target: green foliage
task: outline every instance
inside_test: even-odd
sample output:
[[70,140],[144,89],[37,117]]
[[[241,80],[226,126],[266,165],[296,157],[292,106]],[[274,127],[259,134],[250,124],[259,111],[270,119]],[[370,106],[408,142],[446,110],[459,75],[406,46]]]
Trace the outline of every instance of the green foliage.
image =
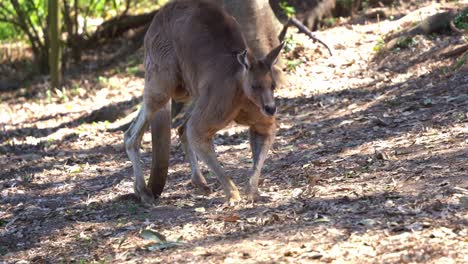
[[98,81],[101,85],[105,85],[109,84],[109,78],[104,76],[98,76]]
[[[0,17],[3,21],[0,20],[0,40],[15,40],[24,37],[25,33],[24,31],[20,30],[19,25],[15,25],[6,21],[15,21],[17,18],[19,16],[11,2],[7,0],[3,0],[0,6]],[[47,12],[46,0],[18,0],[19,5],[22,12],[27,19],[29,17],[28,26],[39,32],[41,28],[45,26],[45,20]]]
[[62,87],[61,89],[56,88],[52,89],[52,88],[47,90],[46,92],[46,96],[45,98],[48,103],[56,102],[61,103],[68,102],[70,101],[70,97],[69,96],[71,92],[67,90],[67,88],[66,87]]
[[96,0],[98,1],[89,0],[83,1],[79,1],[79,7],[80,13],[87,13],[90,17],[108,19],[112,17],[117,15],[125,10],[125,0]]
[[130,74],[135,75],[140,72],[139,66],[131,66],[133,67],[128,67],[126,68],[126,72]]
[[283,12],[288,18],[294,16],[296,13],[296,11],[294,7],[290,5],[289,5],[287,1],[283,1],[278,4]]
[[163,5],[169,1],[170,0],[158,0],[156,1],[158,5]]
[[468,62],[468,53],[464,52],[466,53],[459,58],[457,60],[454,65],[454,69],[457,70],[461,68],[464,64]]
[[396,48],[405,49],[417,45],[417,41],[412,37],[404,37],[406,38],[399,39],[396,45]]
[[11,24],[5,23],[0,23],[0,41],[5,40],[13,40],[18,39],[17,29]]
[[322,21],[326,28],[327,27],[333,27],[337,22],[337,18],[333,17],[329,17],[329,18],[322,19],[324,20]]
[[464,30],[468,30],[468,8],[465,8],[465,9],[455,16],[454,20],[453,21],[455,26],[459,29]]
[[293,38],[293,35],[289,35],[283,40],[285,41],[284,50],[285,52],[289,52],[295,49],[297,45],[297,41]]
[[65,87],[61,88],[63,89],[57,89],[59,88],[54,89],[57,99],[60,102],[66,102],[70,101],[70,98],[68,97],[68,93]]
[[383,39],[381,38],[379,38],[376,44],[373,49],[375,52],[379,52],[385,45],[385,43]]
[[[78,11],[79,17],[84,19],[95,18],[108,19],[120,14],[126,10],[126,0],[78,0]],[[0,4],[0,40],[14,40],[25,37],[25,32],[17,26],[3,20],[13,21],[17,20],[18,15],[10,0],[2,0]],[[47,0],[17,0],[25,16],[30,19],[32,25],[27,24],[30,28],[32,26],[35,30],[39,32],[46,26],[47,8]],[[154,8],[154,1],[144,0],[146,1],[132,1],[132,8],[145,11],[152,7]],[[75,0],[63,0],[62,3],[66,2],[73,10],[74,6]],[[164,4],[167,0],[159,0],[157,4]]]
[[[293,35],[287,35],[285,39],[284,51],[286,52],[290,52],[294,50],[295,50],[298,45],[298,43],[293,37]],[[289,72],[290,71],[295,71],[297,67],[304,63],[305,62],[301,59],[287,59],[286,62],[286,66]]]
[[297,67],[298,67],[304,63],[304,61],[300,59],[295,59],[293,60],[287,60],[286,63],[287,69],[290,71],[295,71]]
[[370,4],[370,0],[363,0],[362,3],[362,9],[365,10],[369,8]]

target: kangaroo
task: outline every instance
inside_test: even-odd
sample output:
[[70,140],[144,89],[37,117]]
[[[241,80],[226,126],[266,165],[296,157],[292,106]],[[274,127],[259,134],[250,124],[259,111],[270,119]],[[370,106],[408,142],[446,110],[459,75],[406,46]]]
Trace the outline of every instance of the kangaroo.
[[[259,177],[268,152],[274,140],[276,129],[275,117],[276,109],[274,96],[275,78],[272,68],[283,46],[283,43],[273,49],[264,58],[256,58],[248,47],[237,22],[213,1],[203,0],[175,0],[166,4],[155,16],[145,36],[144,42],[145,54],[144,60],[145,70],[145,80],[142,105],[137,116],[125,134],[124,139],[127,154],[132,164],[135,178],[134,191],[144,204],[152,204],[155,198],[161,194],[165,184],[168,170],[171,121],[171,99],[177,102],[191,102],[190,116],[179,132],[183,148],[190,163],[192,172],[191,181],[195,187],[207,194],[211,192],[199,168],[198,159],[202,160],[215,174],[220,182],[227,200],[232,203],[241,200],[239,191],[231,178],[227,175],[217,159],[212,140],[216,132],[224,128],[232,121],[249,126],[253,165],[247,190],[248,198],[254,200],[259,196],[258,187]],[[151,125],[152,143],[152,162],[150,179],[148,185],[151,189],[146,186],[142,171],[139,151],[142,137],[149,125]]]

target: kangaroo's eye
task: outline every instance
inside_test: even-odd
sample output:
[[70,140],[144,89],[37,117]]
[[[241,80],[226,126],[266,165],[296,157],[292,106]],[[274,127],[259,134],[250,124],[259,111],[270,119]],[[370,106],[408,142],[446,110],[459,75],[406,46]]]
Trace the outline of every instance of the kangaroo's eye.
[[276,89],[276,84],[274,83],[272,83],[271,89],[274,90]]

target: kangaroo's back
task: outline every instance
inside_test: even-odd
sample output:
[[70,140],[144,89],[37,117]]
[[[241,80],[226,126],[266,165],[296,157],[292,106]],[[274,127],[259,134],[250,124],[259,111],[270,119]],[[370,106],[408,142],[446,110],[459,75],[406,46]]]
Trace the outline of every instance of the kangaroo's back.
[[155,17],[145,37],[146,60],[153,63],[166,65],[177,64],[174,68],[183,79],[187,86],[192,86],[202,78],[211,73],[217,76],[230,75],[239,70],[241,66],[236,59],[235,54],[248,48],[236,21],[229,15],[214,1],[202,0],[176,0],[170,2],[163,7]]

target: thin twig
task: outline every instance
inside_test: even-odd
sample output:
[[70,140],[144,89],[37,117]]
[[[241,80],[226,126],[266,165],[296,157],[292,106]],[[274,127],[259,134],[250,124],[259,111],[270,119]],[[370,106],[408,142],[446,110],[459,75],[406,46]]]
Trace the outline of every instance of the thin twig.
[[455,25],[452,19],[449,24],[451,30],[455,33],[461,35],[464,33],[463,30],[458,29]]
[[10,220],[5,226],[5,228],[4,226],[5,230],[9,230],[8,229],[17,219],[18,221],[19,216],[16,216]]
[[290,17],[288,21],[284,26],[278,37],[280,42],[284,42],[283,41],[287,33],[287,31],[288,27],[292,25],[298,28],[299,32],[305,34],[310,37],[313,41],[316,41],[326,47],[330,54],[330,56],[334,56],[332,50],[325,42],[321,40],[312,33],[307,27],[303,25],[300,21],[293,17]]
[[288,20],[288,24],[290,23],[299,29],[299,33],[300,32],[307,35],[308,36],[313,40],[318,42],[324,46],[326,47],[330,54],[330,56],[333,56],[333,53],[330,47],[323,41],[314,35],[310,30],[294,17],[292,17]]

